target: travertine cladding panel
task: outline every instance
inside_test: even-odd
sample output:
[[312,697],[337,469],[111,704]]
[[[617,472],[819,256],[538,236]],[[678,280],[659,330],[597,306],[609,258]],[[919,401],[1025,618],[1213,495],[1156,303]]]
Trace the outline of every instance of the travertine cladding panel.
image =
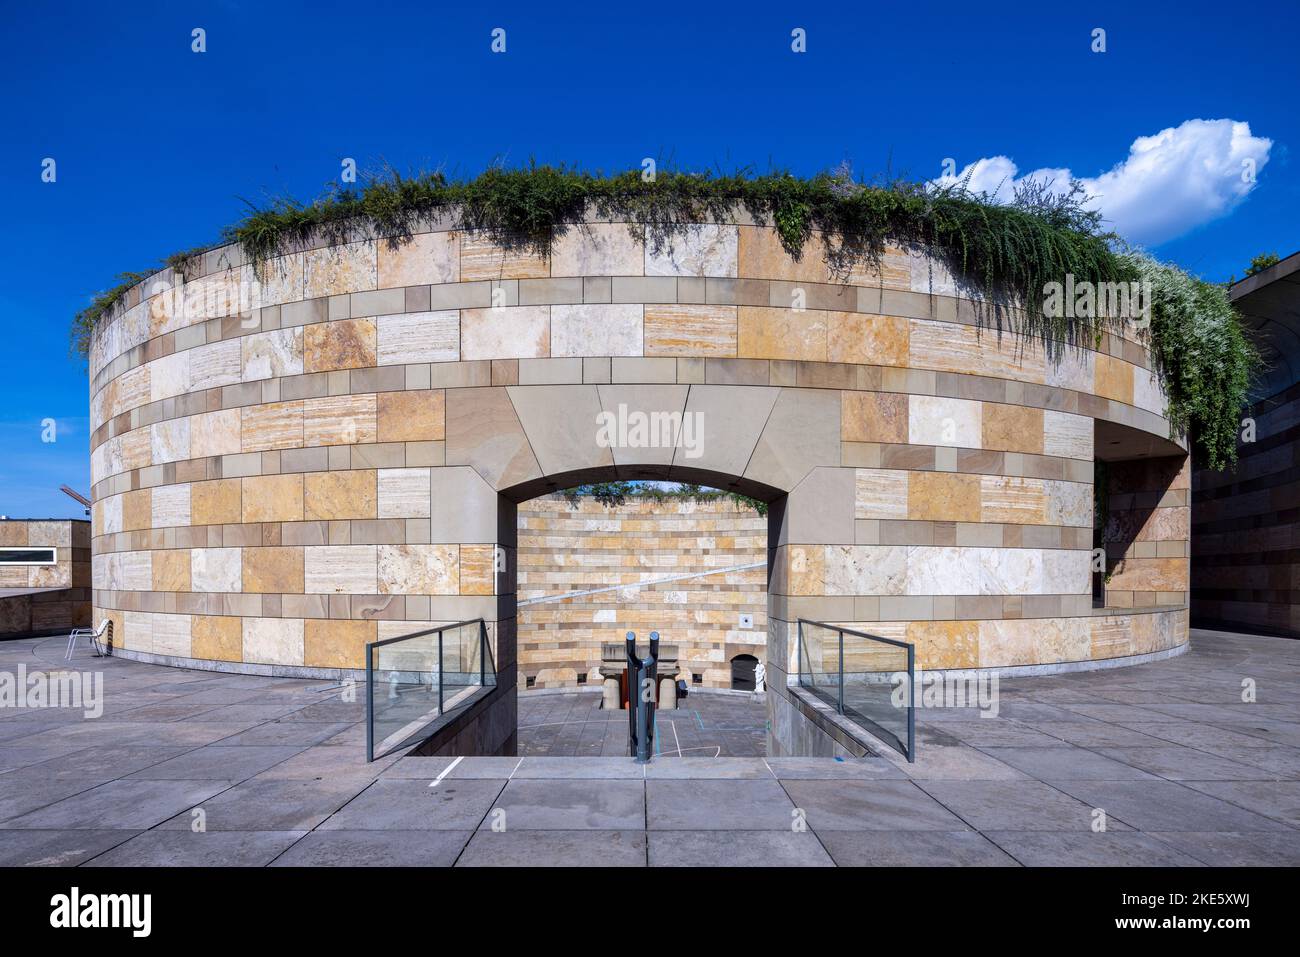
[[[711,687],[730,687],[730,660],[741,653],[762,658],[766,634],[766,560],[767,520],[752,509],[729,501],[656,503],[632,500],[611,508],[586,498],[573,505],[561,496],[546,496],[521,505],[518,512],[518,600],[530,602],[578,592],[575,597],[520,605],[518,628],[520,672],[538,687],[572,686],[599,666],[602,642],[621,642],[629,629],[644,641],[650,631],[659,630],[663,641],[677,645],[682,666]],[[741,628],[741,615],[752,616],[752,627]]]
[[0,519],[0,549],[53,548],[54,564],[24,564],[19,556],[15,562],[0,564],[0,636],[35,634],[88,626],[91,622],[91,522],[79,520],[36,520]]
[[1191,612],[1199,626],[1300,637],[1300,467],[1300,386],[1295,385],[1253,406],[1254,441],[1240,443],[1237,469],[1223,472],[1197,471],[1193,478],[1191,577]]
[[[581,481],[618,477],[732,484],[772,500],[771,565],[767,583],[768,671],[781,687],[798,654],[784,628],[799,617],[904,629],[930,667],[1087,661],[1173,647],[1186,639],[1174,595],[1186,592],[1185,502],[1164,505],[1110,586],[1133,606],[1111,618],[1094,615],[1088,579],[1095,423],[1114,423],[1168,445],[1163,396],[1137,330],[1059,355],[977,324],[981,311],[945,267],[912,250],[886,249],[878,262],[835,274],[815,244],[795,260],[770,227],[738,214],[734,221],[694,225],[662,238],[622,223],[590,222],[561,234],[549,257],[434,224],[398,243],[358,234],[340,248],[306,247],[254,268],[234,246],[203,253],[187,280],[162,273],[137,286],[95,336],[90,361],[95,605],[115,620],[119,648],[177,658],[323,670],[361,667],[365,642],[437,623],[485,617],[506,670],[514,666],[513,596],[518,555],[513,503]],[[644,589],[660,631],[723,629],[703,611],[764,582],[752,572],[720,590]],[[524,671],[544,683],[573,681],[587,655],[573,647],[523,646]],[[711,637],[694,645],[708,683],[726,684],[726,656],[765,646],[763,635]],[[591,612],[622,614],[626,604],[601,602]]]

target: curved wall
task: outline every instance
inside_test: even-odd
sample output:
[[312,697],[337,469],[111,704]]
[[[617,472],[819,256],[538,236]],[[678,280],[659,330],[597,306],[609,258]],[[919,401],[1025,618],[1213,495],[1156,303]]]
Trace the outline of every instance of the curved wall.
[[[95,608],[114,619],[117,645],[131,656],[294,674],[332,674],[363,666],[363,644],[436,622],[487,618],[502,669],[514,674],[514,503],[582,480],[660,477],[732,486],[770,501],[768,683],[781,694],[797,654],[790,636],[798,617],[846,623],[913,642],[926,669],[1093,664],[1175,648],[1186,642],[1186,613],[1171,583],[1157,606],[1093,611],[1090,580],[1095,426],[1100,422],[1176,456],[1147,354],[1137,341],[1113,336],[1059,360],[975,326],[974,307],[940,264],[891,249],[878,269],[833,277],[813,247],[797,262],[784,252],[773,229],[741,221],[688,227],[658,249],[619,224],[593,223],[560,236],[549,260],[435,225],[397,246],[362,238],[344,247],[303,249],[275,262],[258,278],[232,246],[205,254],[197,274],[178,287],[161,275],[137,287],[92,343],[91,388]],[[659,412],[693,424],[693,447],[656,444],[634,428],[600,434],[601,413],[625,423]]]

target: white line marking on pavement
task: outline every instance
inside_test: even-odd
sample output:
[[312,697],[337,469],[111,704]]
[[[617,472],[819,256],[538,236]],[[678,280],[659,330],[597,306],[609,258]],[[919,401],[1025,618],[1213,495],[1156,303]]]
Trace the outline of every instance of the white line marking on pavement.
[[463,760],[463,756],[458,757],[449,765],[430,783],[429,788],[433,788],[437,786],[445,776],[449,773]]

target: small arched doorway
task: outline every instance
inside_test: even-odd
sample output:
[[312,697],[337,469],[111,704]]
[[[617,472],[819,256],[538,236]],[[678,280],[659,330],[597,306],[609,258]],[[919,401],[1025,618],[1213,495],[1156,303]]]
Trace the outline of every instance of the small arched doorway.
[[731,659],[731,689],[741,691],[754,691],[756,686],[756,680],[755,676],[758,660],[755,656],[747,654],[739,654]]

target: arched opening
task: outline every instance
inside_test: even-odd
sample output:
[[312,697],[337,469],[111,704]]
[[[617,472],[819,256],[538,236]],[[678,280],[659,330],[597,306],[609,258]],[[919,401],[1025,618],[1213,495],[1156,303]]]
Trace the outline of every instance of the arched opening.
[[758,664],[758,660],[755,656],[748,654],[738,654],[731,659],[731,689],[739,691],[756,691],[756,671]]

